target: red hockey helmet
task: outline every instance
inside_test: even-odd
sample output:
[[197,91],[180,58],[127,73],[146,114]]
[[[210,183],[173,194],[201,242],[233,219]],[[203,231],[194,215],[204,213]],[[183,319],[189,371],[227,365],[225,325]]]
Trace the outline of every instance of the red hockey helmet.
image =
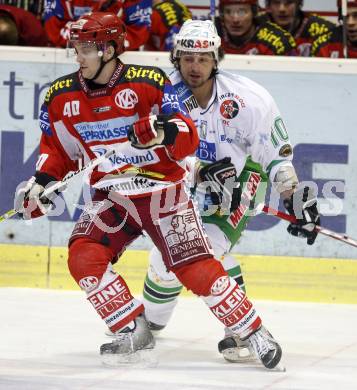
[[[294,1],[299,5],[297,6],[301,8],[303,5],[303,0],[296,0]],[[270,5],[271,0],[267,0],[265,1],[266,7],[267,7],[271,6]]]
[[220,0],[219,2],[219,6],[229,5],[234,4],[247,4],[258,5],[258,0]]
[[218,9],[219,7],[219,12],[222,13],[223,11],[224,6],[228,5],[245,4],[249,4],[253,6],[253,13],[256,14],[257,14],[259,5],[258,2],[258,0],[219,0],[219,4]]
[[110,42],[114,42],[116,55],[119,55],[124,52],[124,43],[126,32],[125,25],[119,17],[112,13],[106,12],[92,12],[81,17],[76,21],[71,24],[70,31],[70,40],[71,44],[78,42],[89,42],[97,44],[104,44]]

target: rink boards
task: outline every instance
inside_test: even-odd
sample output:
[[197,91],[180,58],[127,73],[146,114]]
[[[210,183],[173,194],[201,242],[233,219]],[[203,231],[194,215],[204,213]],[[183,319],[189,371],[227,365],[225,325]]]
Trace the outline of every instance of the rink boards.
[[[279,105],[294,145],[295,165],[300,180],[313,181],[318,188],[323,227],[357,238],[356,212],[357,206],[357,146],[355,139],[357,124],[355,105],[357,98],[357,62],[353,60],[337,60],[228,55],[220,67],[254,79],[270,91]],[[286,223],[267,216],[258,216],[253,219],[239,245],[234,248],[234,252],[239,252],[249,294],[254,298],[320,302],[357,303],[357,249],[320,235],[313,246],[307,246],[305,241],[289,236],[286,231]],[[0,214],[13,207],[13,195],[19,182],[32,176],[40,133],[38,125],[40,105],[51,80],[75,69],[74,58],[67,58],[65,50],[57,49],[4,48],[0,49],[0,100],[4,102],[0,107]],[[67,270],[65,245],[80,211],[76,206],[82,202],[78,183],[72,183],[64,196],[67,207],[63,215],[51,219],[41,218],[29,224],[16,219],[0,223],[0,287],[13,286],[67,289],[77,289]],[[149,239],[140,237],[132,249],[124,254],[119,270],[124,275],[135,293],[141,292],[147,261],[147,251],[152,245]],[[167,53],[150,53],[138,52],[124,54],[124,62],[159,66],[166,70],[172,68]]]
[[[317,187],[323,227],[357,238],[356,208],[357,204],[357,144],[354,139],[357,122],[354,105],[357,100],[357,64],[355,60],[332,60],[322,59],[227,55],[220,68],[251,78],[268,89],[277,102],[294,145],[294,163],[299,179]],[[39,108],[51,80],[76,69],[74,57],[66,57],[66,51],[61,49],[2,48],[0,50],[0,101],[4,102],[0,107],[0,215],[13,207],[13,197],[18,184],[32,176],[37,156],[37,148],[41,132],[39,128]],[[273,217],[259,216],[254,218],[248,226],[247,233],[234,251],[250,255],[289,256],[325,258],[357,258],[357,250],[325,237],[319,237],[314,246],[308,246],[302,241],[289,236],[286,232],[286,223]],[[67,207],[60,216],[39,219],[28,226],[23,222],[15,219],[0,223],[0,243],[45,246],[66,246],[66,242],[81,211],[77,204],[83,204],[80,182],[72,184],[64,195]],[[137,78],[144,77],[138,70],[141,65],[157,65],[169,72],[172,68],[168,53],[129,52],[123,55],[123,62],[140,64],[135,66]],[[148,239],[136,240],[134,249],[147,250],[152,245]],[[276,197],[270,197],[265,200],[273,208],[277,209]]]
[[[248,256],[236,255],[241,263],[247,289],[250,297],[255,299],[339,303],[352,303],[357,304],[357,264],[356,260],[340,259],[328,259],[268,256]],[[67,248],[61,247],[54,247],[50,249],[44,246],[0,245],[0,287],[33,287],[72,290],[79,289],[71,277],[67,268]],[[127,250],[114,268],[123,275],[133,293],[137,294],[141,293],[148,262],[148,251],[140,250]],[[185,289],[182,295],[190,295]]]

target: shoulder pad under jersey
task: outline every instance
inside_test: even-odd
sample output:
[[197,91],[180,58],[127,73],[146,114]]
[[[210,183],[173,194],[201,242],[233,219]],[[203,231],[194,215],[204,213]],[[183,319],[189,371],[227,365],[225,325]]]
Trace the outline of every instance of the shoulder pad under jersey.
[[336,26],[335,24],[328,20],[318,15],[312,14],[306,14],[305,17],[307,20],[304,30],[301,35],[304,35],[313,38],[326,34],[332,31]]
[[319,54],[319,50],[327,45],[331,44],[332,43],[339,43],[343,41],[343,37],[342,26],[336,26],[333,30],[326,34],[320,36],[316,38],[312,45],[311,52],[311,56],[315,56]]
[[121,81],[126,81],[138,83],[145,83],[155,87],[159,89],[163,89],[166,81],[168,80],[167,76],[164,71],[157,67],[147,66],[143,66],[135,64],[127,64]]
[[184,21],[192,17],[191,13],[187,7],[183,4],[175,1],[169,2],[161,2],[153,6],[153,10],[159,12],[162,21],[168,30],[173,26],[177,25],[181,25]]
[[76,72],[71,74],[63,76],[59,78],[53,82],[52,83],[47,92],[44,100],[46,104],[49,104],[54,97],[62,93],[72,91],[78,88],[77,83],[77,74]]
[[289,53],[291,50],[296,48],[296,44],[295,40],[291,34],[276,24],[271,22],[267,22],[260,25],[259,26],[256,32],[256,37],[258,41],[263,43],[272,49],[273,52],[278,55],[283,55]]

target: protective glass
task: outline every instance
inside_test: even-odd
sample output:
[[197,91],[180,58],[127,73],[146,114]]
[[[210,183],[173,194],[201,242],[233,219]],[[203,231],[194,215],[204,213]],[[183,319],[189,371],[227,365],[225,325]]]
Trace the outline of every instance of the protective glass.
[[225,17],[244,17],[248,15],[251,11],[249,8],[239,7],[240,6],[236,7],[233,6],[229,7],[225,7],[223,11],[224,18]]
[[76,57],[80,56],[87,59],[92,59],[102,57],[105,47],[105,43],[88,41],[69,41],[67,47],[67,57]]

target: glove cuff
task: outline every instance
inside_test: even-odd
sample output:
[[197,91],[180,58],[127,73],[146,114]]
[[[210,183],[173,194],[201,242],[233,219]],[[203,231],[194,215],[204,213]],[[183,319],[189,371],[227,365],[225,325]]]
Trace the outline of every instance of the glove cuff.
[[50,182],[56,182],[59,180],[54,177],[46,173],[37,171],[34,176],[35,178],[35,182],[45,188]]

